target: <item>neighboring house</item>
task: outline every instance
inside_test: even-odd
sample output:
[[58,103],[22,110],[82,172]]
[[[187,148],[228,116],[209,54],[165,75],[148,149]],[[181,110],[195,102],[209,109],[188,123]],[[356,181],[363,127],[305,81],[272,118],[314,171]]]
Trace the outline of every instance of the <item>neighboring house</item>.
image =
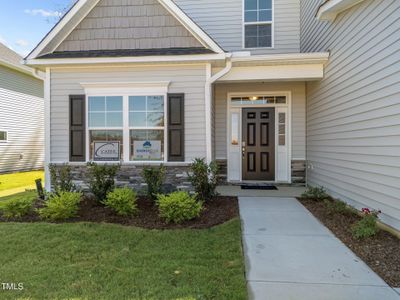
[[0,43],[0,173],[34,170],[43,168],[44,160],[44,76],[29,67],[22,65],[22,57],[4,45]]
[[[343,82],[343,89],[336,85],[341,79],[328,82],[338,70],[331,70],[334,60],[344,60],[342,68],[361,68],[349,77],[347,72],[341,75],[351,81],[369,65],[352,65],[349,56],[339,57],[346,47],[362,37],[357,36],[335,51],[334,45],[348,40],[367,25],[349,24],[341,29],[350,31],[338,38],[334,33],[339,20],[353,18],[340,16],[335,22],[320,21],[315,17],[321,4],[321,10],[329,8],[329,14],[336,9],[345,10],[349,3],[362,2],[348,11],[358,15],[357,7],[361,5],[378,5],[383,1],[220,0],[80,0],[26,58],[26,64],[46,72],[46,163],[62,164],[69,161],[74,169],[75,180],[85,181],[84,172],[88,161],[122,161],[123,167],[118,178],[119,184],[141,184],[140,173],[144,165],[163,163],[167,168],[167,180],[182,187],[187,184],[186,171],[193,158],[204,157],[208,161],[217,160],[225,171],[227,182],[257,181],[304,185],[308,166],[310,184],[324,184],[333,193],[345,195],[340,189],[347,190],[349,184],[358,185],[346,178],[342,184],[334,179],[343,171],[343,177],[351,175],[347,168],[356,168],[351,157],[348,163],[335,159],[346,150],[354,153],[356,159],[370,152],[378,159],[372,162],[368,155],[363,157],[371,164],[362,164],[365,168],[385,162],[390,170],[390,184],[398,182],[399,172],[388,165],[398,165],[399,136],[388,135],[383,147],[371,145],[372,141],[357,140],[349,147],[340,139],[340,147],[334,140],[343,134],[351,141],[351,125],[357,131],[362,116],[355,110],[347,115],[337,115],[338,121],[350,131],[329,129],[334,120],[336,96],[342,94],[349,108],[363,103],[364,98],[347,98],[349,82]],[[358,204],[382,209],[385,221],[400,228],[400,199],[393,196],[388,207],[380,198],[399,190],[399,185],[390,187],[388,182],[380,182],[381,176],[376,179],[376,203],[347,195],[344,200],[355,200]],[[382,9],[376,9],[364,22],[376,24],[374,30],[393,30],[379,23],[372,15],[381,13]],[[362,168],[350,176],[361,181],[367,172]],[[398,112],[393,109],[391,121],[400,123]],[[374,120],[379,116],[372,111],[364,116]],[[399,2],[389,1],[396,8],[398,17]],[[357,58],[357,47],[353,47],[351,54]],[[46,188],[51,187],[47,171]],[[333,134],[322,142],[325,134]],[[332,93],[332,102],[325,97]],[[349,85],[356,88],[358,80]],[[334,41],[326,41],[333,34]],[[376,47],[385,47],[377,42]]]

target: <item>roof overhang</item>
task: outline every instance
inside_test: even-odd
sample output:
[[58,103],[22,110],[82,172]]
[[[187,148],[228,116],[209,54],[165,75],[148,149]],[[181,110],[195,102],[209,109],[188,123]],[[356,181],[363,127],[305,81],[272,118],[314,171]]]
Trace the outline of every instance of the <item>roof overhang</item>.
[[304,81],[319,80],[323,78],[324,74],[324,66],[329,58],[329,53],[301,53],[297,54],[265,55],[242,57],[232,57],[232,70],[218,80],[218,82],[247,81],[273,81],[277,80],[282,81]]
[[42,80],[44,80],[44,74],[41,73],[43,72],[38,71],[23,65],[24,64],[18,65],[14,64],[8,61],[1,59],[0,60],[0,65],[1,65],[14,70],[25,74],[36,78]]
[[205,62],[222,61],[226,59],[227,55],[226,53],[220,53],[218,54],[185,55],[157,56],[122,57],[109,57],[87,58],[71,58],[49,59],[36,59],[26,60],[25,64],[29,65],[36,68],[56,67],[75,66],[109,65],[128,64],[153,64],[176,63],[190,63]]
[[336,16],[340,13],[365,0],[326,0],[319,8],[317,14],[317,18],[320,20],[327,20],[331,21],[335,20]]
[[[76,27],[90,12],[97,4],[101,0],[78,0],[74,5],[64,16],[51,30],[25,59],[29,61],[38,57],[52,52],[57,49],[58,46]],[[216,53],[224,53],[223,49],[204,31],[191,19],[171,0],[157,0],[160,4],[178,20],[202,45],[206,48],[211,50]],[[45,49],[56,37],[58,41],[51,49]],[[68,30],[64,30],[62,29],[68,25]]]

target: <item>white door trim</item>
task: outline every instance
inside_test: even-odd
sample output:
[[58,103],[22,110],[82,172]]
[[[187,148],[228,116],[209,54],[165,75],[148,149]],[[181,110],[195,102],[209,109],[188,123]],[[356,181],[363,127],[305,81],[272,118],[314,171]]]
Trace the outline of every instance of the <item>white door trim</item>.
[[[242,155],[241,151],[242,145],[242,108],[266,108],[270,107],[275,108],[275,179],[274,183],[282,182],[283,183],[291,183],[291,168],[292,146],[292,95],[291,91],[270,91],[258,92],[259,91],[252,93],[256,95],[275,96],[287,96],[287,104],[254,104],[232,105],[231,101],[232,97],[249,96],[253,94],[248,92],[234,93],[228,93],[227,98],[227,112],[226,117],[227,138],[226,142],[227,150],[227,182],[243,181],[242,176],[242,161],[241,159]],[[278,155],[279,128],[278,123],[278,117],[279,109],[286,109],[287,114],[286,137],[287,157],[285,157],[287,161],[287,180],[281,181],[278,180],[278,167],[280,162]],[[231,112],[239,112],[239,148],[240,154],[239,173],[234,176],[231,173],[232,165],[231,150],[231,135],[232,131],[231,126]],[[240,180],[230,180],[234,177],[238,178]]]

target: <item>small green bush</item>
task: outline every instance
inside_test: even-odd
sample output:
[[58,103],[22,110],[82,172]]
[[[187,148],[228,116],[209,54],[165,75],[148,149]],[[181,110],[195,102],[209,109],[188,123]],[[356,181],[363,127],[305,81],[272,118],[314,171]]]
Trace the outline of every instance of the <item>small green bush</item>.
[[117,172],[120,168],[120,165],[111,165],[103,164],[99,165],[93,162],[89,162],[88,165],[89,187],[91,192],[93,193],[98,201],[101,202],[105,200],[108,193],[114,190],[115,186],[115,179]]
[[199,217],[201,212],[203,208],[203,203],[196,200],[195,196],[191,196],[186,192],[182,191],[178,191],[167,195],[158,195],[157,204],[159,209],[159,213],[161,217],[165,219],[167,223],[179,223]]
[[330,197],[326,192],[326,191],[323,187],[319,186],[320,187],[308,187],[308,188],[301,196],[302,198],[306,198],[317,201],[322,201],[326,199],[329,199]]
[[73,180],[71,172],[71,167],[67,164],[57,167],[57,166],[53,164],[49,164],[49,169],[50,173],[51,181],[53,188],[56,193],[65,192],[71,192],[76,191],[76,187],[73,183],[72,180]]
[[40,216],[44,219],[48,219],[53,221],[60,220],[65,220],[72,217],[76,216],[79,208],[79,204],[81,200],[82,194],[79,192],[61,192],[58,194],[51,194],[45,202],[44,207],[38,210]]
[[204,201],[208,201],[212,199],[216,194],[216,189],[218,182],[218,175],[219,169],[217,164],[214,160],[208,166],[204,159],[196,158],[193,162],[190,167],[190,173],[188,174],[189,180],[194,188],[199,200]]
[[157,199],[157,195],[161,193],[162,191],[162,186],[164,182],[165,176],[165,168],[162,164],[160,167],[145,167],[143,170],[142,175],[144,178],[147,185],[147,195],[150,199],[155,200]]
[[362,219],[355,224],[354,225],[352,229],[352,233],[354,238],[359,239],[363,239],[371,237],[377,234],[379,230],[377,223],[378,215],[381,211],[371,211],[367,208],[363,208],[362,213],[364,214]]
[[123,216],[134,215],[137,211],[137,205],[136,203],[137,197],[135,192],[127,187],[122,188],[117,188],[113,191],[108,193],[106,199],[103,203],[114,211],[119,215]]
[[19,198],[11,200],[5,203],[3,207],[1,209],[5,218],[19,218],[29,213],[31,210],[35,199],[33,198],[25,197],[27,198]]
[[327,198],[324,202],[327,208],[329,214],[335,214],[350,215],[355,213],[355,210],[347,205],[345,202],[338,200],[327,200]]

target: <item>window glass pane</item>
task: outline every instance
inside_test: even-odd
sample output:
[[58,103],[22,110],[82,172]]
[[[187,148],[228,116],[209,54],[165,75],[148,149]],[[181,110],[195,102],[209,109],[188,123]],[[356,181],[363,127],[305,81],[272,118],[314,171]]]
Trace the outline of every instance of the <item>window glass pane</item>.
[[129,99],[129,110],[132,111],[146,111],[146,96],[130,96]]
[[270,36],[271,34],[271,26],[270,24],[267,24],[263,25],[257,25],[258,27],[258,36]]
[[246,11],[245,14],[245,22],[257,22],[257,11]]
[[269,36],[261,36],[260,38],[259,36],[258,43],[258,47],[271,47],[271,37]]
[[277,96],[276,99],[276,103],[281,104],[286,104],[286,97],[284,96]]
[[106,116],[106,127],[122,127],[123,125],[123,116],[122,112],[108,112]]
[[163,113],[153,112],[148,112],[147,115],[147,127],[160,127],[164,126],[164,115]]
[[121,130],[92,130],[89,132],[90,150],[90,158],[92,161],[94,154],[94,143],[95,141],[102,142],[119,142],[120,144],[120,157],[122,160],[123,154],[123,131]]
[[105,111],[105,97],[89,97],[89,111]]
[[246,37],[245,43],[245,47],[248,48],[256,48],[257,46],[257,37]]
[[122,97],[118,96],[119,97],[106,97],[106,107],[107,111],[122,111],[123,109],[122,101]]
[[272,21],[272,11],[270,10],[260,10],[259,12],[259,16],[258,20],[261,22],[266,21]]
[[237,113],[232,113],[231,127],[232,132],[231,133],[231,144],[234,145],[238,145],[239,143],[239,114]]
[[0,131],[0,141],[7,141],[7,132],[3,131]]
[[130,130],[130,159],[136,161],[160,161],[164,159],[164,130]]
[[257,25],[246,25],[245,28],[245,33],[246,37],[257,37]]
[[245,0],[245,10],[257,10],[257,0]]
[[259,9],[272,9],[272,0],[258,0],[259,5]]
[[92,112],[90,113],[89,114],[89,127],[105,127],[105,113]]
[[130,112],[129,115],[129,126],[134,127],[146,127],[146,113],[144,112]]
[[163,112],[164,110],[164,97],[162,96],[151,96],[147,97],[147,111],[154,111]]
[[286,136],[284,135],[279,135],[279,145],[281,146],[285,146],[286,143],[285,139],[286,141]]

